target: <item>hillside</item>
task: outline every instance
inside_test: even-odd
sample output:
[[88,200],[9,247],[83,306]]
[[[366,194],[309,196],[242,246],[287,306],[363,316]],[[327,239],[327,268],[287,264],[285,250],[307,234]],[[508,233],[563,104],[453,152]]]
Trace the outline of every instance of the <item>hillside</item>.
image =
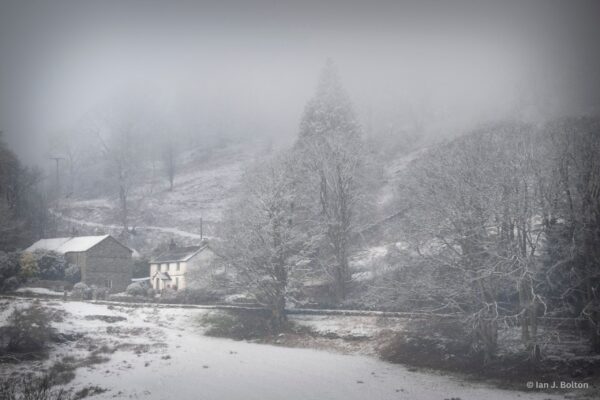
[[[168,182],[161,171],[155,171],[149,166],[149,172],[142,183],[133,188],[129,198],[131,236],[129,244],[144,254],[148,254],[160,244],[168,242],[172,238],[182,244],[197,242],[202,236],[209,237],[214,235],[216,224],[221,218],[228,201],[233,197],[246,167],[265,151],[263,146],[259,144],[244,143],[209,149],[199,147],[188,150],[181,155],[178,163],[173,191],[168,191]],[[51,212],[56,219],[59,231],[66,234],[74,232],[78,234],[107,233],[119,236],[122,231],[116,194],[108,194],[103,197],[66,199]]]
[[[245,142],[210,148],[198,147],[190,149],[180,155],[173,191],[169,191],[168,181],[158,165],[147,165],[143,183],[134,187],[129,197],[129,223],[132,233],[128,239],[129,245],[145,255],[150,255],[158,246],[167,244],[172,238],[179,244],[194,244],[204,237],[214,237],[219,222],[228,203],[235,195],[247,166],[269,152],[268,147],[263,143]],[[374,251],[377,259],[386,253],[386,245],[395,243],[397,239],[389,229],[394,223],[393,215],[398,212],[394,197],[400,172],[423,151],[418,149],[409,152],[401,151],[387,156],[382,166],[382,181],[374,197],[377,219],[361,229],[366,229],[352,261],[353,266],[359,271],[370,268]],[[51,213],[55,217],[60,235],[109,233],[115,236],[121,235],[122,229],[119,217],[118,199],[115,192],[100,197],[90,194],[76,198],[65,198]]]

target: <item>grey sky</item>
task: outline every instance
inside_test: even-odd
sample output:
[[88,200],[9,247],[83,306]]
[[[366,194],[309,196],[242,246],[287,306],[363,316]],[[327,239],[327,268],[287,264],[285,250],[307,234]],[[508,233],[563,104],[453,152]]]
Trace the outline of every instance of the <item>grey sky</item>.
[[236,121],[243,131],[288,139],[296,133],[303,106],[313,92],[319,71],[328,56],[334,59],[364,124],[374,129],[398,126],[415,117],[443,121],[458,126],[520,113],[535,117],[545,113],[570,113],[597,109],[599,102],[600,1],[459,2],[366,2],[188,1],[71,1],[0,1],[0,126],[12,147],[29,161],[39,160],[45,147],[44,136],[50,132],[74,127],[89,110],[131,90],[141,90],[167,108],[188,114],[186,118],[215,119],[205,126],[218,126],[218,120]]

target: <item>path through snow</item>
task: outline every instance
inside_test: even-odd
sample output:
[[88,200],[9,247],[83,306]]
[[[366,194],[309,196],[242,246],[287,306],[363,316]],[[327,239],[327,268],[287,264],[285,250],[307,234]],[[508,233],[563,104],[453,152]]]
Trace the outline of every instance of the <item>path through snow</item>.
[[[122,226],[114,224],[106,224],[88,221],[77,219],[70,217],[65,216],[59,212],[51,210],[51,213],[55,216],[65,221],[75,224],[83,226],[94,227],[108,229],[122,229]],[[154,226],[135,226],[135,230],[153,230],[176,235],[187,238],[200,240],[203,237],[199,234],[196,234],[191,232],[185,231],[175,228],[164,227]]]

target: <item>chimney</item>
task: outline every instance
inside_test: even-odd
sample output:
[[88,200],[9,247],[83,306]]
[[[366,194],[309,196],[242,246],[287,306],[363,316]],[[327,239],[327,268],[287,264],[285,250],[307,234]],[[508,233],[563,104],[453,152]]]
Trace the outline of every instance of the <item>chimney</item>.
[[176,248],[177,247],[175,242],[172,237],[171,240],[169,244],[169,250],[172,250]]

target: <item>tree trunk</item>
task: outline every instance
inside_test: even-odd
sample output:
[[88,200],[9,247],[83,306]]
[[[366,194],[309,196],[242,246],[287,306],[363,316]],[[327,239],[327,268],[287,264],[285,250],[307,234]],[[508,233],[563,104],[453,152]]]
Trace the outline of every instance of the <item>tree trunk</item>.
[[334,281],[334,289],[336,301],[338,303],[344,300],[346,295],[346,288],[342,267],[338,265],[335,270]]
[[531,330],[530,340],[529,344],[530,358],[532,361],[536,362],[540,361],[541,357],[541,351],[539,346],[537,342],[537,304],[533,303],[530,308],[529,313],[530,322]]
[[120,185],[119,190],[119,196],[121,212],[121,220],[122,224],[125,234],[129,233],[128,232],[128,218],[127,197],[126,190],[123,185]]
[[285,312],[285,296],[281,295],[275,299],[271,305],[271,311],[270,326],[273,333],[279,332],[285,329],[287,325],[287,316]]
[[492,361],[495,356],[497,349],[497,343],[498,329],[497,322],[494,320],[483,319],[483,320],[478,321],[477,332],[483,348],[484,364],[487,364]]
[[596,290],[593,286],[592,279],[590,276],[593,272],[593,265],[588,264],[587,271],[588,277],[586,282],[585,295],[585,300],[587,311],[587,316],[589,323],[590,346],[593,352],[600,353],[600,304],[595,295]]

